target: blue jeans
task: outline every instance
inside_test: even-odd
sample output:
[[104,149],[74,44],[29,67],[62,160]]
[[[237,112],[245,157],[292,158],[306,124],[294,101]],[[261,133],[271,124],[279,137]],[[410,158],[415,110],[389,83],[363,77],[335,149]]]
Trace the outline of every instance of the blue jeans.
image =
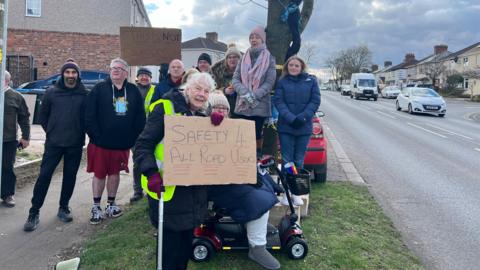
[[279,136],[282,158],[284,164],[290,162],[294,162],[297,168],[303,168],[304,159],[310,137],[310,135],[301,135],[297,136],[285,133],[280,133]]

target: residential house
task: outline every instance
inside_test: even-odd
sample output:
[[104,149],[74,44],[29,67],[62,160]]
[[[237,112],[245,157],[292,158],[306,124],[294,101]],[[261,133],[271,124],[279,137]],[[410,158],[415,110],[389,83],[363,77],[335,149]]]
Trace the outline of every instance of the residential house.
[[[448,45],[434,45],[434,53],[420,60],[416,64],[412,65],[407,68],[407,83],[416,83],[431,84],[439,88],[444,82],[443,74],[445,69],[443,62],[444,58],[451,54],[448,50]],[[432,81],[433,78],[436,81]]]
[[84,0],[80,1],[62,0],[17,0],[8,2],[8,33],[7,56],[10,60],[7,64],[10,69],[15,85],[34,79],[45,78],[58,72],[62,64],[70,57],[75,59],[81,69],[107,70],[110,60],[120,55],[120,48],[119,27],[124,26],[133,26],[152,27],[142,0],[121,1],[117,0]]
[[389,69],[393,67],[391,61],[385,61],[384,64],[383,68],[372,72],[374,75],[378,84],[381,85],[385,85],[386,83],[386,71],[387,73]]
[[388,69],[389,70],[385,72],[385,81],[386,85],[396,85],[401,86],[407,83],[407,70],[409,67],[419,62],[415,59],[415,55],[412,53],[407,53],[405,56],[404,61],[401,63]]
[[480,95],[480,42],[471,45],[449,55],[443,59],[443,64],[447,67],[446,74],[458,73],[464,77],[464,81],[463,85],[467,92],[468,93],[474,95],[472,96]]
[[207,32],[205,37],[199,37],[183,42],[181,51],[182,59],[186,69],[197,66],[197,61],[200,54],[205,53],[209,54],[212,60],[212,64],[224,58],[228,47],[225,43],[218,41],[218,33],[214,32]]

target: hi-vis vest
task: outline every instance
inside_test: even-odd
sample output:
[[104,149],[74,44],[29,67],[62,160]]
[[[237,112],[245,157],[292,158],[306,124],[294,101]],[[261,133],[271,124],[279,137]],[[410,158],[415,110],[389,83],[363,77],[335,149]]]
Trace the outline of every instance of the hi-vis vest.
[[[156,101],[148,107],[148,113],[150,113],[154,110],[156,106],[160,104],[164,107],[165,115],[173,115],[175,114],[173,105],[171,101],[162,99]],[[163,171],[164,149],[163,140],[156,145],[154,153],[157,163],[158,168],[161,175],[163,178]],[[158,196],[156,192],[150,191],[148,188],[148,181],[147,177],[142,174],[141,179],[141,185],[143,190],[153,199],[158,200]],[[163,194],[163,200],[166,202],[172,199],[175,190],[175,186],[165,186],[165,191]]]
[[147,117],[150,112],[149,109],[152,97],[153,97],[155,86],[153,85],[151,85],[146,95],[144,103],[145,115],[146,113]]

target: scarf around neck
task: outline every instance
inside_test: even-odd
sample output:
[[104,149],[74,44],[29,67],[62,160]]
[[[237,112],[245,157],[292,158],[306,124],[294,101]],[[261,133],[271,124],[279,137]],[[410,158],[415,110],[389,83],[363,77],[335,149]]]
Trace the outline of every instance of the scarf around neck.
[[249,48],[242,58],[241,69],[241,75],[242,83],[249,89],[255,91],[260,85],[260,81],[262,77],[266,72],[269,66],[270,58],[270,53],[267,48],[265,44],[263,44],[257,49],[259,50],[259,54],[254,64],[252,64],[252,60],[250,54],[251,52],[256,50],[257,48]]

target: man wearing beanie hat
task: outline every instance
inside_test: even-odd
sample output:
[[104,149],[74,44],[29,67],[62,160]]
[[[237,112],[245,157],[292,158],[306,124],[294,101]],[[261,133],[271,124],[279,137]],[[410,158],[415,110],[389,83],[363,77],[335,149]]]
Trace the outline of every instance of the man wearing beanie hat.
[[[148,69],[144,67],[140,67],[137,72],[137,86],[144,101],[145,114],[147,114],[154,92],[155,86],[151,84],[152,72]],[[135,202],[139,200],[143,197],[143,192],[141,186],[141,173],[138,166],[135,162],[133,165],[133,195],[130,199],[131,203]],[[132,148],[132,152],[134,151]]]
[[223,59],[214,64],[212,68],[212,74],[214,78],[217,85],[217,89],[222,90],[226,97],[228,101],[230,108],[230,112],[229,116],[232,118],[237,118],[237,116],[234,112],[236,99],[237,96],[232,84],[232,78],[238,63],[242,55],[240,51],[236,47],[233,43],[229,45],[227,51],[225,55],[225,59]]
[[210,55],[206,53],[202,53],[199,57],[197,61],[197,69],[201,72],[210,72],[210,68],[212,64],[212,61]]
[[39,115],[40,122],[46,134],[45,149],[43,156],[39,175],[34,187],[33,194],[32,203],[27,220],[24,226],[24,231],[31,231],[35,230],[39,221],[39,212],[45,200],[51,180],[53,174],[62,157],[64,161],[63,179],[57,216],[62,222],[70,222],[73,220],[69,206],[69,201],[73,193],[76,180],[76,175],[80,164],[82,153],[82,149],[85,142],[85,132],[84,115],[86,107],[87,91],[80,79],[80,69],[73,59],[68,59],[61,68],[61,76],[54,86],[46,91],[44,95]]

